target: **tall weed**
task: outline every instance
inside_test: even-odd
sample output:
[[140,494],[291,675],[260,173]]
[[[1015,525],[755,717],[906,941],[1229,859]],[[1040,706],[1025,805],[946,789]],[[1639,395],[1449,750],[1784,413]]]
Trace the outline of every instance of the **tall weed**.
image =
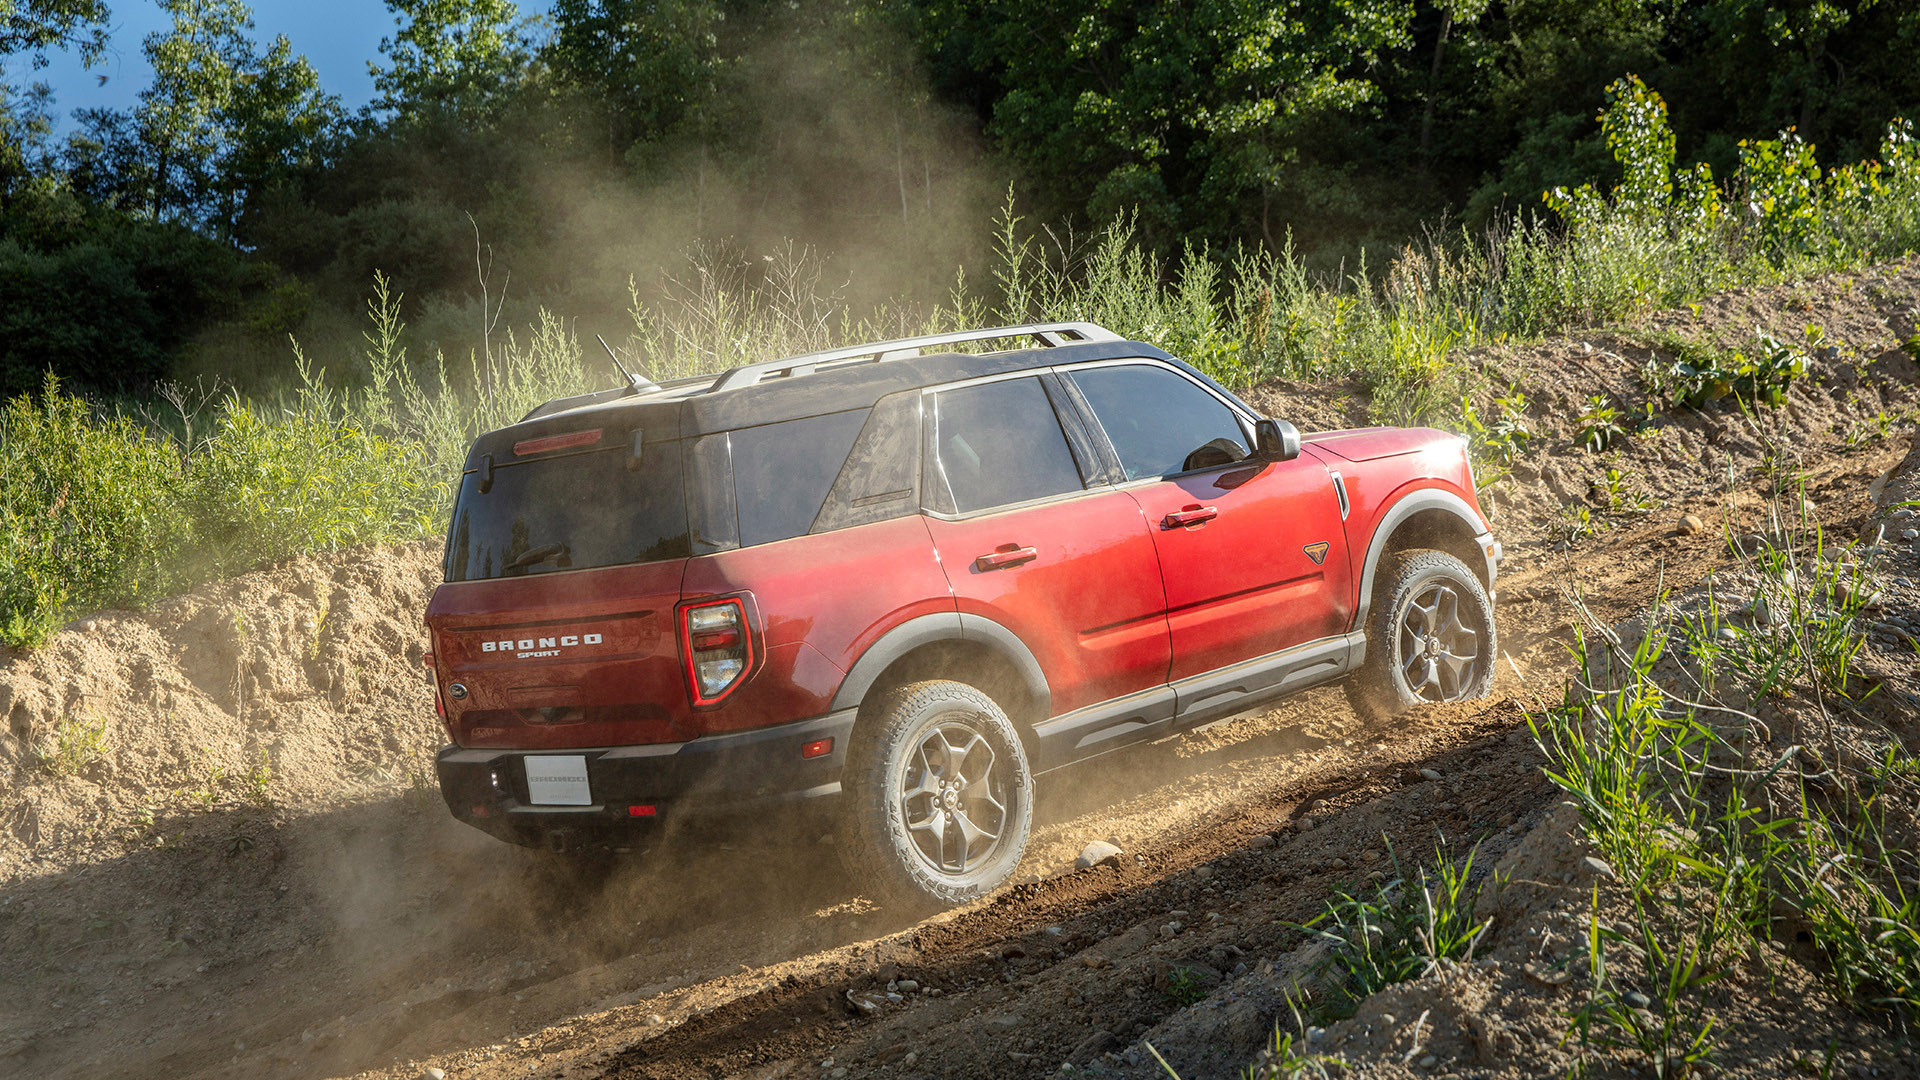
[[64,393],[50,373],[38,398],[23,396],[9,400],[0,416],[0,641],[15,645],[38,645],[68,610],[143,603],[163,595],[178,583],[170,557],[191,534],[191,519],[179,496],[185,479],[179,449],[124,415],[96,415],[85,402]]
[[[1860,598],[1870,587],[1854,553],[1828,551],[1817,529],[1784,529],[1778,546],[1744,556],[1757,584],[1747,617],[1738,625],[1716,595],[1690,616],[1670,612],[1664,598],[1655,604],[1633,649],[1599,627],[1578,637],[1574,651],[1584,677],[1569,686],[1563,703],[1529,721],[1549,764],[1546,774],[1580,810],[1583,830],[1620,881],[1594,898],[1586,1001],[1570,1015],[1583,1047],[1638,1050],[1657,1076],[1684,1078],[1708,1067],[1722,1035],[1704,988],[1808,940],[1821,956],[1810,970],[1859,1009],[1887,1013],[1904,1029],[1920,1009],[1920,870],[1911,850],[1920,817],[1920,758],[1876,725],[1844,726],[1835,713],[1868,696],[1856,667]],[[1771,727],[1723,698],[1761,702],[1799,696],[1805,703],[1792,731]],[[1736,678],[1713,680],[1716,669]]]

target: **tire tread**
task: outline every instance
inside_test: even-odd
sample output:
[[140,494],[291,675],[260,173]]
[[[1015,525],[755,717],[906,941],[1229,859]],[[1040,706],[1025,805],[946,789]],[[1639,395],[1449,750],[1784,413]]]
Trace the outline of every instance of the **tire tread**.
[[[886,747],[900,740],[926,709],[957,697],[967,699],[978,711],[1004,725],[1016,751],[1020,750],[1018,733],[997,703],[979,689],[954,680],[935,679],[902,685],[885,693],[874,705],[872,729],[857,736],[850,748],[843,781],[852,813],[839,845],[846,866],[861,890],[877,892],[875,899],[915,909],[957,905],[976,898],[1002,883],[998,879],[985,887],[952,885],[917,879],[901,866],[890,839],[900,803],[889,796],[879,801],[888,820],[873,821],[874,791],[888,785]],[[1012,838],[1016,853],[1023,852],[1032,819],[1032,779],[1023,753],[1015,753],[1015,785],[1025,793],[1025,812],[1017,824],[1018,834]],[[1008,872],[1019,863],[1017,853]]]
[[1478,577],[1462,561],[1447,552],[1430,549],[1407,549],[1385,555],[1366,622],[1367,656],[1360,668],[1344,685],[1349,702],[1364,722],[1379,723],[1397,718],[1418,704],[1400,694],[1391,649],[1394,616],[1405,593],[1420,579],[1442,569],[1465,586],[1471,600],[1478,605],[1486,629],[1484,649],[1485,660],[1476,676],[1476,684],[1464,699],[1484,696],[1490,688],[1498,647],[1497,631],[1491,603]]

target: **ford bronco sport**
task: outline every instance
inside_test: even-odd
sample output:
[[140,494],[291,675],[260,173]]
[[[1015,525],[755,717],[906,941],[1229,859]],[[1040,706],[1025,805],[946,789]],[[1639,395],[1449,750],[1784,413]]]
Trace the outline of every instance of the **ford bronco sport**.
[[[908,904],[957,903],[990,891],[1013,872],[1029,835],[1036,775],[1244,710],[1306,687],[1345,678],[1354,707],[1372,718],[1487,692],[1497,651],[1491,601],[1500,551],[1479,508],[1464,440],[1435,430],[1375,428],[1300,436],[1169,354],[1086,323],[1058,323],[889,341],[734,368],[720,375],[629,386],[552,401],[472,445],[455,499],[441,584],[427,611],[436,695],[451,742],[436,758],[444,798],[456,817],[512,843],[560,848],[622,846],[674,819],[726,811],[785,815],[802,803],[832,809],[860,887]],[[1029,347],[961,354],[938,347],[1016,339]]]

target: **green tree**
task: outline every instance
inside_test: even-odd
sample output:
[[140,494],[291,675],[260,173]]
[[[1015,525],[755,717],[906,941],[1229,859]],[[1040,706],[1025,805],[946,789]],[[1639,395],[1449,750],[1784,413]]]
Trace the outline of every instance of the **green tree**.
[[582,104],[603,114],[608,149],[618,155],[630,144],[661,141],[690,123],[699,128],[717,94],[726,63],[720,33],[728,20],[727,9],[711,0],[556,0],[551,12],[554,34],[543,55],[562,85]]
[[1387,51],[1408,45],[1412,0],[1209,0],[1173,5],[1127,0],[1074,0],[1046,5],[1007,0],[930,0],[923,9],[931,44],[949,66],[957,64],[989,79],[988,130],[1029,170],[1055,208],[1082,207],[1097,220],[1131,207],[1158,233],[1227,237],[1249,214],[1295,156],[1301,126],[1320,115],[1357,113],[1377,99],[1372,70]]
[[321,91],[316,73],[281,35],[262,56],[247,33],[254,28],[249,8],[238,0],[162,0],[174,19],[171,30],[148,36],[143,49],[155,72],[154,83],[143,91],[133,117],[149,159],[149,209],[156,218],[206,224],[220,237],[230,237],[244,201],[291,171],[324,155],[326,140],[343,118],[338,99]]
[[14,194],[20,187],[50,172],[54,155],[51,146],[52,121],[50,116],[51,90],[45,83],[36,83],[23,93],[0,81],[0,208],[9,205]]
[[106,45],[106,28],[110,13],[103,0],[0,0],[0,58],[25,51],[31,54],[36,68],[45,66],[47,50],[77,49],[88,67],[99,58]]
[[371,107],[403,120],[432,111],[474,118],[493,115],[524,79],[530,60],[527,26],[512,0],[387,0],[399,23],[397,34],[381,41],[380,49],[389,65],[368,64],[378,94]]

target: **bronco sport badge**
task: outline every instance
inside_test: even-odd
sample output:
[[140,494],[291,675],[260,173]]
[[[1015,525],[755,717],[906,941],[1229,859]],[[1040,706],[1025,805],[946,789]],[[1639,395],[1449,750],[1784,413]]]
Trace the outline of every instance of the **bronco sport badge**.
[[561,649],[583,644],[590,645],[599,644],[604,640],[601,634],[577,635],[482,642],[481,652],[516,653],[516,657],[521,659],[556,656]]
[[1317,565],[1323,565],[1329,550],[1330,542],[1322,541],[1304,546],[1302,550]]

